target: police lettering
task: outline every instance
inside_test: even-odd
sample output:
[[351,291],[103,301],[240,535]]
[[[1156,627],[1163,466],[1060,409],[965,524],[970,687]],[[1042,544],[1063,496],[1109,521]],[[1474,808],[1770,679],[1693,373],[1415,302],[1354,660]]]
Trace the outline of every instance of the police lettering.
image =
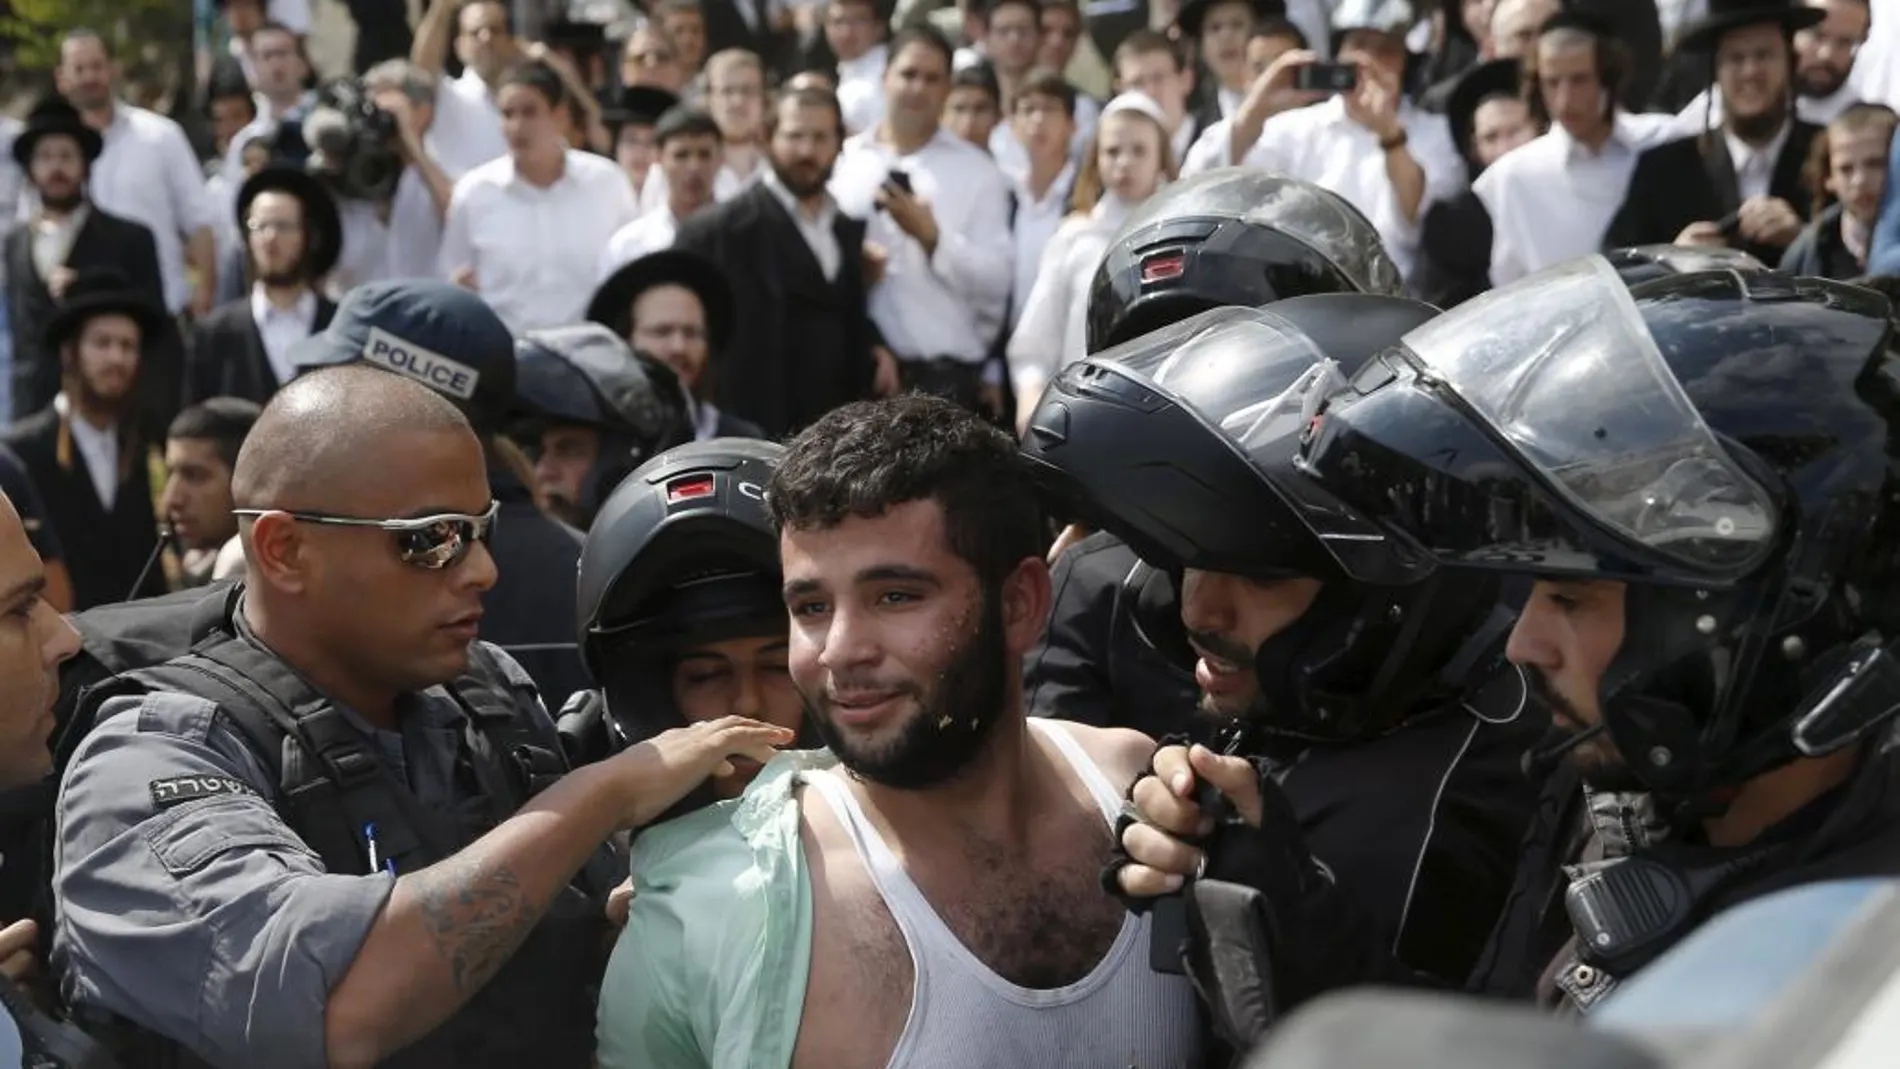
[[175,777],[150,781],[148,785],[155,808],[163,809],[193,801],[219,796],[240,794],[258,796],[258,791],[248,784],[234,778],[214,775],[195,775]]
[[371,328],[361,353],[364,360],[422,383],[441,393],[464,400],[473,398],[480,375],[475,369],[410,342],[379,328]]

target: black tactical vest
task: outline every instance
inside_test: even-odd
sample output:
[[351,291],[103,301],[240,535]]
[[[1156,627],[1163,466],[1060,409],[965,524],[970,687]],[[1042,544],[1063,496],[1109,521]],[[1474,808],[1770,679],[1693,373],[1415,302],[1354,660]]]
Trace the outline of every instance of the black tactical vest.
[[[274,806],[332,873],[363,875],[372,871],[364,829],[373,824],[380,854],[407,874],[449,857],[498,824],[569,770],[552,724],[522,714],[506,672],[483,645],[472,645],[469,670],[447,686],[468,721],[456,773],[478,784],[481,803],[449,812],[426,809],[337,708],[272,653],[235,635],[230,614],[237,602],[237,589],[209,594],[197,607],[190,651],[162,663],[133,670],[83,689],[65,736],[82,735],[105,699],[161,691],[184,692],[212,700],[278,782]],[[435,1069],[516,1066],[585,1069],[592,1063],[595,1009],[608,936],[604,897],[626,865],[605,846],[556,898],[543,919],[499,973],[465,1006],[436,1030],[384,1062],[384,1066]],[[202,1063],[176,1043],[136,1029],[117,1028],[121,1058],[132,1067],[196,1066]],[[79,1007],[75,1014],[91,1027],[99,1025]],[[202,626],[220,611],[215,626]]]

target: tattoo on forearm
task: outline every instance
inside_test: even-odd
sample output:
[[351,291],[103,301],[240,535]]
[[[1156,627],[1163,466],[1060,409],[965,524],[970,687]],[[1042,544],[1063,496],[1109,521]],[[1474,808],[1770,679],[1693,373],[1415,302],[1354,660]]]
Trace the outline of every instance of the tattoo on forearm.
[[436,948],[448,963],[456,992],[469,995],[494,976],[536,925],[541,912],[524,894],[517,876],[506,864],[490,864],[478,859],[450,858],[415,874],[419,905]]

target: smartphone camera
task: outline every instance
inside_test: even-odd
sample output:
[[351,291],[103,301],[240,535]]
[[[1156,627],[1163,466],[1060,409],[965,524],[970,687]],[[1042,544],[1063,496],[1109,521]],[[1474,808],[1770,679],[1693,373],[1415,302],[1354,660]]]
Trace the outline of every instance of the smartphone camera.
[[1334,93],[1349,92],[1356,88],[1358,72],[1354,65],[1320,62],[1300,67],[1295,73],[1295,88],[1304,91],[1316,91]]

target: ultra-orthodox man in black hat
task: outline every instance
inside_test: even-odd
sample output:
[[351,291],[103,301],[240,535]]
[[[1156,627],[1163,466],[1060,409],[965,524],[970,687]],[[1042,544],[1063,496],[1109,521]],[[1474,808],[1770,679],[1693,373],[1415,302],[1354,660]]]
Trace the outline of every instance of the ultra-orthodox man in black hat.
[[1775,263],[1806,222],[1808,197],[1802,183],[1802,170],[1819,127],[1800,121],[1794,113],[1794,33],[1823,19],[1822,12],[1788,0],[1711,0],[1707,17],[1688,28],[1676,49],[1706,57],[1709,80],[1721,89],[1725,109],[1719,127],[1656,146],[1640,157],[1621,207],[1604,238],[1605,249],[1663,243],[1730,246],[1768,263]]

